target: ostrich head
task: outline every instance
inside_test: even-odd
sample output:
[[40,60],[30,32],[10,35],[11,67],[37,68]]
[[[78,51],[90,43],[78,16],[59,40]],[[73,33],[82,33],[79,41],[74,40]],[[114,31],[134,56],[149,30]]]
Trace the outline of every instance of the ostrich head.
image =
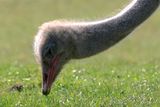
[[42,70],[43,81],[42,86],[42,92],[44,95],[48,95],[50,92],[52,84],[59,73],[64,64],[69,60],[72,54],[72,49],[67,47],[71,47],[71,43],[69,38],[65,38],[67,37],[67,32],[63,31],[63,29],[61,26],[57,27],[59,26],[54,27],[56,26],[52,26],[57,24],[46,23],[45,24],[41,26],[39,31],[35,38],[34,47],[35,55],[37,59],[37,61],[41,64]]

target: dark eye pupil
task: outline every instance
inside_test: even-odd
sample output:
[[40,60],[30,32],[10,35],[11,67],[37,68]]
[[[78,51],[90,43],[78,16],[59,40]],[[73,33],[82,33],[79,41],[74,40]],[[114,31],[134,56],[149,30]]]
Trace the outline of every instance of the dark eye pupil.
[[51,50],[49,50],[47,54],[47,56],[51,56],[52,54]]
[[56,54],[57,50],[56,44],[53,42],[49,42],[45,44],[47,45],[43,47],[42,50],[42,59],[47,62],[52,59],[52,57]]
[[53,50],[55,49],[49,49],[46,56],[51,57],[54,55],[54,51]]

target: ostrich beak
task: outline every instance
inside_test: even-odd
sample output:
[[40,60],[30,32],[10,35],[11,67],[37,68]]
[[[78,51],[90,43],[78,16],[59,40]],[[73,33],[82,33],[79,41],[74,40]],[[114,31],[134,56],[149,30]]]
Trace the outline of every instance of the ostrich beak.
[[43,81],[42,90],[43,95],[48,95],[50,93],[51,87],[58,73],[58,68],[59,64],[58,66],[60,57],[59,55],[56,55],[52,60],[49,67],[47,72],[43,71],[43,75],[42,73],[43,77]]

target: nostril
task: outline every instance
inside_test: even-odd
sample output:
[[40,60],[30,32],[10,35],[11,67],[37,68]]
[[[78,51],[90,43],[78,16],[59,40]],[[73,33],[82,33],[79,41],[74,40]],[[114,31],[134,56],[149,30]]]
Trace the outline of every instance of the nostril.
[[47,73],[43,73],[43,83],[46,83],[47,81],[48,76]]

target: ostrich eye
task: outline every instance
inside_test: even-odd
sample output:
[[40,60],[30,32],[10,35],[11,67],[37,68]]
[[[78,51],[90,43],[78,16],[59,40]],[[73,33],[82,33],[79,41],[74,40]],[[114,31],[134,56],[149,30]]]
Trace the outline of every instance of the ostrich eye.
[[55,43],[51,43],[53,44],[49,44],[45,46],[44,47],[42,50],[42,56],[43,60],[48,62],[53,56],[54,58],[54,54],[55,55],[57,51],[57,47]]

